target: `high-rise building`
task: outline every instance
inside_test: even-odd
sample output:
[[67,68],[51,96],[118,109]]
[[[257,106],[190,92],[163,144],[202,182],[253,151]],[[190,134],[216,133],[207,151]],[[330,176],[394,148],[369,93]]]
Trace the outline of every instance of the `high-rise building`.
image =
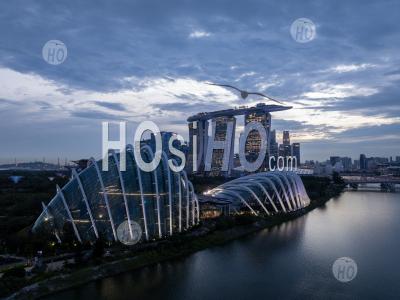
[[271,130],[270,133],[269,139],[270,155],[273,156],[278,156],[278,144],[276,138],[276,130]]
[[283,156],[284,157],[285,155],[284,146],[283,144],[279,144],[278,153],[279,156]]
[[283,131],[283,154],[282,156],[286,157],[284,158],[291,156],[292,154],[292,148],[290,142],[290,136],[289,131]]
[[366,170],[367,168],[367,159],[365,154],[360,154],[360,169],[362,170]]
[[341,161],[341,158],[338,156],[330,156],[330,164],[333,166],[335,166],[336,163]]
[[[169,142],[170,138],[174,135],[176,135],[177,134],[173,132],[161,131],[161,137],[163,150],[168,154],[169,154]],[[175,143],[177,141],[174,141],[174,145]]]
[[341,157],[341,163],[342,161],[344,171],[351,171],[352,167],[352,159],[349,157]]
[[[208,121],[223,118],[233,120],[234,116],[245,115],[246,122],[256,121],[262,123],[266,130],[267,136],[269,136],[271,121],[271,112],[287,110],[291,108],[290,106],[276,105],[269,105],[260,103],[255,106],[249,107],[245,106],[241,106],[237,108],[220,110],[211,112],[204,112],[198,113],[188,118],[189,125],[189,153],[187,159],[187,171],[190,173],[194,171],[193,164],[194,157],[197,159],[196,172],[205,175],[204,170],[211,168],[212,159],[215,165],[217,165],[221,157],[218,153],[224,150],[213,150],[216,154],[215,161],[211,156],[209,149],[212,149],[216,141],[214,132],[210,145],[208,135]],[[245,146],[245,151],[248,150],[250,154],[254,154],[256,160],[255,153],[259,152],[261,141],[258,132],[249,132]],[[229,122],[229,134],[231,135],[231,125]],[[196,146],[198,153],[192,153]],[[219,148],[223,143],[217,143]],[[290,154],[290,141],[289,143],[289,156]],[[233,150],[231,156],[233,162]],[[266,160],[268,162],[268,150]],[[274,150],[277,152],[277,145]],[[235,130],[231,136],[234,136]],[[249,158],[248,161],[254,160]],[[212,128],[213,132],[216,129]],[[233,149],[233,144],[231,148]]]
[[208,120],[198,120],[193,122],[189,122],[188,126],[189,128],[189,151],[187,159],[187,171],[192,174],[193,170],[193,138],[195,135],[195,140],[197,152],[196,154],[197,162],[197,168],[196,172],[204,172],[204,161],[205,153],[207,148],[208,140]]
[[[233,149],[234,137],[231,142],[232,142],[231,150],[231,154],[229,158],[229,164],[230,166],[228,171],[221,171],[223,163],[224,155],[224,149],[213,149],[211,165],[211,170],[208,175],[215,176],[225,176],[230,175],[230,172],[233,165],[233,155],[234,147]],[[216,141],[225,141],[226,139],[228,122],[233,122],[235,127],[236,122],[236,118],[232,116],[224,116],[222,117],[218,117],[214,119],[215,123],[215,134],[212,138]]]
[[290,136],[289,131],[283,131],[283,145],[290,145]]
[[[245,146],[246,159],[250,162],[254,162],[258,157],[260,152],[261,146],[262,141],[258,131],[254,130],[248,134]],[[244,120],[246,125],[251,122],[256,122],[262,124],[265,129],[267,137],[269,136],[271,124],[271,117],[270,113],[266,112],[258,111],[253,112],[245,113],[245,118]],[[263,171],[267,170],[269,157],[267,152],[263,163],[258,170]]]
[[353,163],[353,169],[356,170],[360,169],[360,161],[358,160],[354,160]]
[[272,130],[270,131],[269,146],[269,156],[271,157],[275,157],[275,160],[271,160],[271,164],[273,165],[269,166],[273,168],[276,167],[276,162],[278,158],[279,154],[279,146],[276,139],[276,130]]
[[[174,135],[176,138],[177,134],[176,132],[161,131],[162,150],[166,153],[168,157],[173,157],[179,165],[181,164],[181,160],[179,157],[172,154],[169,147],[169,142],[170,140]],[[185,154],[185,157],[188,157],[188,154],[189,150],[186,142],[182,144],[179,140],[175,139],[172,143],[173,148],[177,149]]]
[[285,145],[283,145],[284,151],[284,156],[285,158],[291,156],[292,156],[292,148],[290,144],[288,145],[283,144]]
[[293,143],[292,146],[292,156],[295,157],[296,157],[297,162],[297,166],[299,166],[301,162],[300,159],[300,143]]

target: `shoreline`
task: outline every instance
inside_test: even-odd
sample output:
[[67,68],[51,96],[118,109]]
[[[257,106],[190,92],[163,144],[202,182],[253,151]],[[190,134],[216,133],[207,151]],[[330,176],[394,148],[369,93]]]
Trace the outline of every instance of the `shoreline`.
[[149,246],[150,250],[145,250],[134,256],[129,255],[126,257],[107,262],[94,266],[89,266],[74,270],[69,273],[59,274],[27,286],[4,299],[36,299],[86,284],[93,281],[135,270],[158,263],[186,256],[205,249],[225,244],[236,239],[244,237],[262,230],[271,228],[305,215],[316,208],[323,206],[326,202],[342,193],[344,187],[336,185],[332,185],[327,189],[327,193],[322,197],[312,200],[309,206],[289,214],[272,216],[268,218],[254,217],[251,223],[240,225],[236,224],[220,229],[214,223],[214,228],[210,231],[201,233],[205,226],[201,226],[194,230],[201,234],[195,235],[189,232],[179,237],[179,239],[166,240]]

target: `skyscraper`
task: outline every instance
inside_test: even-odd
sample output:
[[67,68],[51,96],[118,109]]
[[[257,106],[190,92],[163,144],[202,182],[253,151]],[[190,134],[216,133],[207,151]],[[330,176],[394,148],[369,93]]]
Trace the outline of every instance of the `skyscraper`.
[[[246,142],[245,149],[246,157],[249,162],[254,162],[258,157],[261,147],[261,138],[259,134],[255,129],[248,134]],[[258,111],[260,112],[255,112],[245,113],[245,125],[251,122],[261,123],[265,129],[268,138],[270,132],[271,122],[271,117],[270,113],[266,112]],[[264,162],[258,170],[263,171],[267,170],[269,157],[267,151]]]
[[285,152],[284,150],[284,146],[283,144],[279,144],[278,152],[278,156],[280,156],[284,157],[285,155],[284,156]]
[[271,130],[270,134],[269,143],[270,151],[270,155],[277,156],[278,154],[278,144],[276,138],[276,130]]
[[289,131],[283,131],[283,145],[290,145],[290,136]]
[[290,136],[289,131],[283,131],[283,152],[282,156],[286,157],[284,158],[291,156],[292,154],[292,148],[290,142]]
[[367,159],[365,154],[360,154],[360,169],[362,170],[366,170],[367,168]]
[[292,156],[295,157],[296,157],[297,162],[297,166],[299,166],[301,162],[300,159],[300,143],[293,143],[292,146]]
[[[238,108],[221,110],[210,112],[201,112],[189,117],[187,120],[189,123],[189,145],[188,164],[187,171],[191,173],[193,170],[193,160],[197,158],[197,172],[205,175],[205,169],[210,170],[213,158],[211,156],[216,152],[216,157],[215,164],[219,160],[218,156],[218,152],[224,153],[222,151],[208,151],[211,149],[215,150],[223,148],[228,149],[227,143],[224,143],[225,140],[219,140],[215,139],[217,132],[215,132],[216,126],[212,126],[213,135],[212,140],[208,138],[208,120],[213,120],[213,125],[215,120],[223,118],[235,121],[234,116],[245,115],[246,124],[252,121],[256,121],[263,124],[267,134],[267,139],[269,139],[271,121],[271,117],[270,113],[276,111],[283,111],[291,108],[290,106],[276,105],[269,105],[260,103],[255,106],[250,107],[242,106]],[[247,133],[247,137],[244,151],[254,155],[253,159],[249,157],[248,162],[254,161],[259,156],[260,146],[262,141],[257,131]],[[236,122],[227,121],[229,134],[229,140],[232,136],[232,142],[234,138]],[[268,155],[270,149],[267,147],[266,162],[269,160]],[[227,161],[225,161],[224,169],[227,167]],[[289,144],[289,156],[290,154],[290,142]],[[233,162],[233,151],[231,151],[232,157]],[[195,148],[197,153],[193,153]],[[233,141],[232,146],[233,149]]]
[[[222,172],[221,170],[223,163],[224,153],[224,149],[213,149],[211,166],[211,170],[208,175],[215,176],[225,176],[230,175],[230,170],[233,165],[233,153],[234,147],[232,143],[231,149],[231,153],[229,159],[229,164],[230,166],[228,172]],[[228,122],[232,122],[236,125],[236,118],[232,116],[225,116],[221,117],[214,118],[215,124],[215,134],[212,138],[216,141],[225,141],[226,139]],[[231,142],[234,143],[234,137]]]
[[341,160],[343,165],[344,171],[350,171],[352,168],[352,159],[349,157],[341,157]]
[[270,134],[269,143],[269,156],[271,157],[275,157],[275,160],[271,160],[271,166],[269,166],[273,168],[276,167],[276,162],[278,158],[279,154],[279,146],[276,139],[276,130],[271,130]]
[[331,156],[330,159],[330,163],[332,166],[336,166],[334,165],[341,160],[339,156]]
[[197,172],[204,172],[204,163],[205,149],[207,149],[208,137],[208,120],[197,120],[199,121],[189,122],[188,126],[189,128],[189,153],[187,159],[187,170],[189,173],[193,172],[193,147],[194,149],[193,140],[194,135],[195,137],[196,149],[197,149],[196,153],[197,163]]

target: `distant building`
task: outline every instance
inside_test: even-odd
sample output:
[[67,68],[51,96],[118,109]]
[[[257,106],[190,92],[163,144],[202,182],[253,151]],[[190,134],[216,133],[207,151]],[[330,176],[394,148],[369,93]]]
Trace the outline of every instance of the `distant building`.
[[[261,137],[257,131],[253,130],[248,134],[245,146],[246,157],[249,162],[253,162],[257,160],[261,149]],[[251,122],[261,123],[265,129],[267,136],[269,136],[271,125],[271,114],[267,112],[259,111],[251,112],[245,114],[245,118],[244,120],[246,125]],[[268,151],[265,157],[265,159],[263,163],[258,170],[263,171],[267,170],[268,166],[269,156],[268,158]]]
[[187,171],[192,174],[193,170],[193,139],[194,135],[196,138],[195,143],[196,141],[197,154],[196,152],[197,160],[197,172],[204,172],[204,160],[205,152],[207,148],[208,140],[208,129],[209,125],[208,120],[199,120],[195,122],[189,122],[188,126],[189,128],[189,152],[187,158]]
[[389,164],[389,159],[385,157],[373,157],[372,159],[378,164]]
[[360,169],[360,161],[358,160],[354,160],[353,163],[353,169],[356,170]]
[[76,166],[76,168],[78,172],[85,169],[88,165],[88,161],[90,160],[86,159],[81,159],[76,161],[72,161]]
[[282,151],[280,151],[280,156],[282,156],[286,158],[292,155],[292,148],[290,142],[290,135],[289,131],[283,131],[283,138]]
[[349,157],[341,157],[341,163],[342,161],[344,171],[351,171],[352,167],[352,159]]
[[376,161],[372,158],[367,158],[366,161],[366,168],[364,169],[368,170],[372,170],[376,168],[377,166],[377,165]]
[[[177,156],[172,154],[169,147],[169,142],[172,137],[177,136],[177,133],[173,132],[165,131],[161,131],[160,133],[161,139],[161,143],[162,151],[169,157],[171,157],[176,160],[177,164],[180,165],[181,161],[180,157]],[[156,141],[155,137],[153,133],[151,133],[149,137],[145,139],[141,140],[141,147],[148,145],[152,150],[154,153],[156,150]],[[174,148],[184,153],[185,157],[187,158],[189,150],[187,144],[185,143],[181,143],[179,140],[175,139],[172,143],[173,148]]]
[[333,171],[333,168],[329,161],[325,162],[327,163],[322,163],[316,162],[314,166],[313,173],[316,175],[331,175]]
[[333,167],[337,162],[341,162],[339,161],[341,160],[339,156],[331,156],[330,159],[330,163]]
[[367,170],[367,159],[365,154],[360,154],[360,169],[363,170]]
[[289,131],[283,131],[283,145],[290,145],[290,136]]
[[[187,159],[187,171],[190,173],[195,172],[201,175],[225,175],[220,173],[223,157],[223,150],[218,149],[214,149],[212,154],[208,153],[209,138],[213,138],[209,141],[224,141],[227,127],[224,123],[233,121],[235,127],[236,123],[235,116],[244,115],[246,124],[252,121],[257,121],[263,124],[266,130],[267,136],[269,135],[271,122],[271,112],[287,110],[291,108],[290,106],[274,105],[269,105],[260,103],[252,107],[241,106],[237,108],[220,110],[211,112],[202,112],[187,118],[189,130],[189,149]],[[261,143],[258,133],[251,131],[248,135],[245,147],[248,151],[247,156],[249,161],[255,160],[260,148],[259,146]],[[208,137],[209,121],[218,123],[214,136]],[[229,174],[233,166],[233,145],[231,146],[230,160],[228,170],[226,173]],[[195,158],[197,161],[195,171],[193,167],[193,161]],[[212,169],[211,172],[205,172],[206,167]],[[267,164],[263,164],[260,169],[265,169]],[[266,162],[268,162],[268,150],[267,152]],[[196,146],[197,153],[193,153]],[[290,152],[290,140],[289,142],[289,154]],[[275,151],[278,151],[276,146]],[[210,154],[212,156],[210,161]]]
[[333,167],[333,171],[336,172],[340,173],[344,171],[344,167],[342,161],[338,161],[338,163],[337,161]]
[[276,130],[271,130],[270,134],[269,143],[269,156],[271,157],[275,157],[275,160],[271,160],[271,166],[272,168],[276,167],[276,162],[278,158],[279,154],[279,146],[276,137]]
[[297,163],[298,167],[299,166],[301,162],[300,159],[300,143],[293,143],[292,146],[292,156],[296,157]]
[[278,155],[281,156],[285,156],[284,146],[283,144],[279,144],[278,151]]
[[161,131],[161,137],[163,150],[168,154],[169,154],[169,141],[171,138],[171,137],[175,135],[176,136],[177,134],[173,132]]
[[[230,166],[228,171],[221,171],[223,163],[224,155],[224,149],[213,149],[211,165],[211,171],[208,172],[208,175],[215,176],[229,176],[231,170],[233,166],[233,144],[231,150],[231,154],[229,158],[229,166]],[[236,125],[236,118],[232,116],[221,116],[223,117],[218,117],[214,119],[215,123],[215,133],[214,140],[219,141],[225,141],[226,139],[228,122],[232,122]],[[234,139],[230,142],[234,143]]]
[[352,160],[350,157],[330,156],[329,163],[333,168],[333,170],[337,172],[341,172],[345,171],[347,172],[352,170]]
[[278,155],[278,150],[279,148],[276,137],[276,130],[271,130],[270,135],[270,141],[269,145],[270,149],[270,156],[274,156],[277,157]]

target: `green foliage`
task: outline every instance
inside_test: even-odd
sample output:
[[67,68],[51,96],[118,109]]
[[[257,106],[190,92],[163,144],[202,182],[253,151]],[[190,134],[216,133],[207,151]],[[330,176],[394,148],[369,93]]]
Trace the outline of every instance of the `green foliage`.
[[258,219],[252,215],[246,214],[243,215],[240,215],[236,216],[235,220],[237,225],[248,225],[253,223]]
[[103,241],[98,239],[95,243],[93,249],[93,258],[102,258],[104,254],[105,250],[105,245]]
[[303,183],[308,194],[311,200],[315,200],[317,199],[325,196],[327,189],[331,183],[331,180],[327,177],[307,176],[303,176],[302,179]]
[[[11,252],[23,255],[32,255],[38,250],[46,250],[45,241],[42,241],[40,237],[29,235],[31,226],[42,211],[42,207],[41,202],[48,203],[55,194],[55,188],[56,184],[62,186],[68,181],[68,176],[57,176],[54,171],[0,171],[0,252]],[[8,178],[15,175],[24,177],[16,185]],[[49,181],[48,177],[55,177],[53,181]]]
[[4,279],[12,277],[18,278],[22,278],[25,277],[25,273],[26,273],[24,268],[22,267],[18,267],[7,270],[3,273],[3,277]]
[[333,172],[332,177],[333,182],[336,184],[344,184],[344,180],[343,179],[338,172]]
[[233,217],[227,216],[222,216],[216,219],[216,229],[218,230],[222,230],[230,228],[234,226],[235,224],[235,220]]

